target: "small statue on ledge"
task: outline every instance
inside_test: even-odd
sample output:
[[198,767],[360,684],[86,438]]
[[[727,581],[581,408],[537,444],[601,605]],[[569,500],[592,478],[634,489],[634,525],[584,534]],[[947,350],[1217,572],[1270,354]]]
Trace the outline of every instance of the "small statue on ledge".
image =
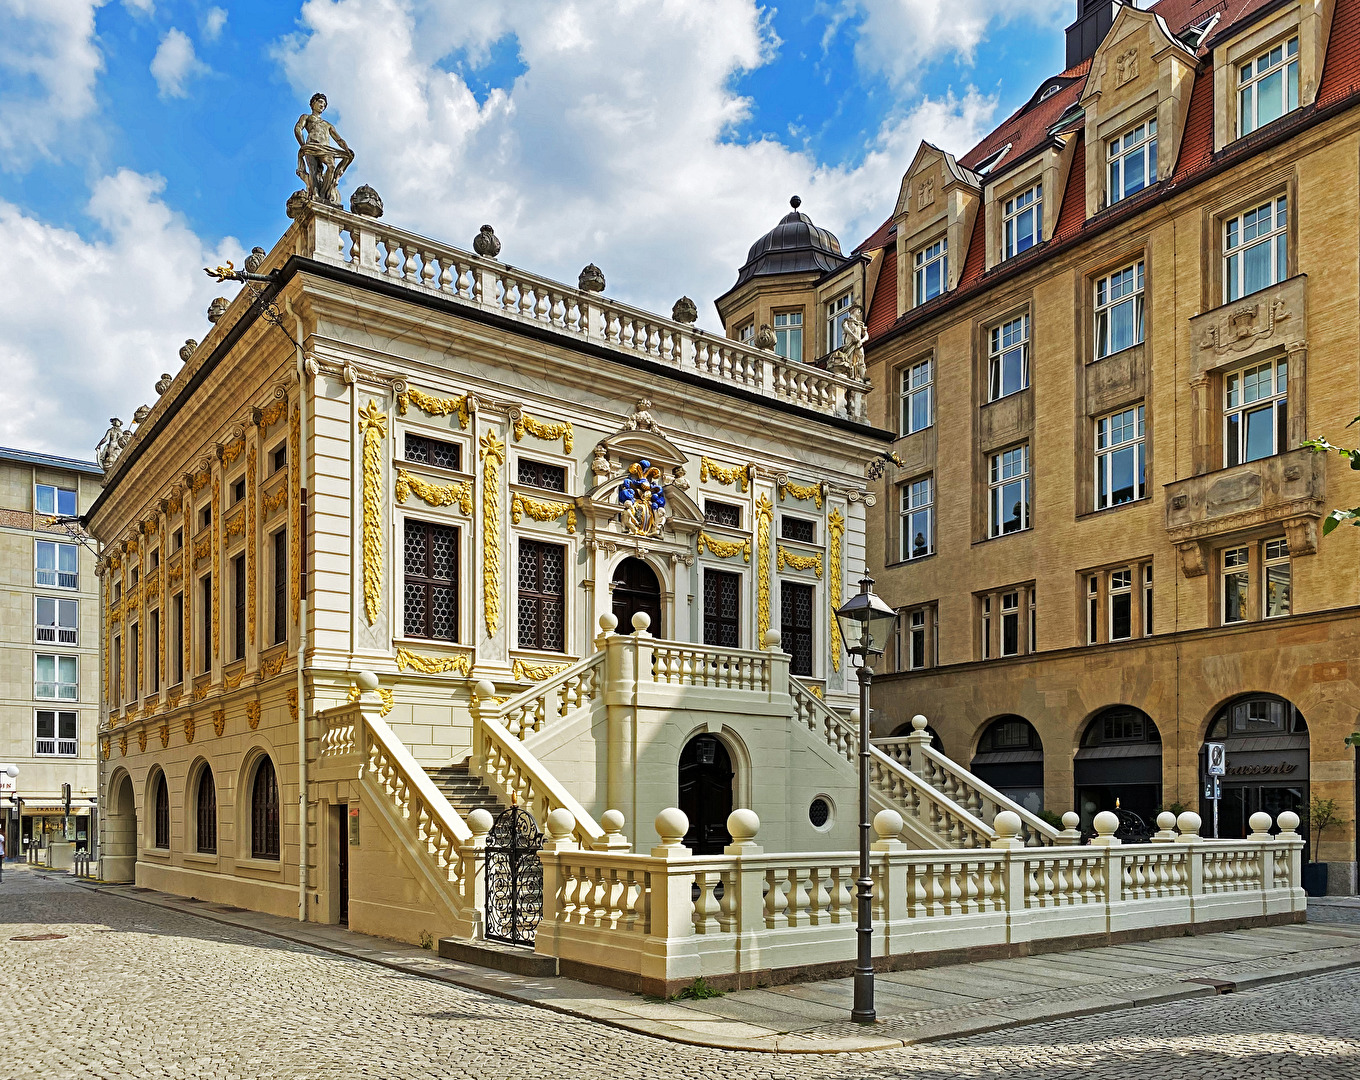
[[773,328],[768,323],[762,323],[754,339],[753,343],[756,348],[762,350],[773,350],[778,342]]
[[325,95],[317,92],[310,100],[310,113],[301,115],[295,126],[295,136],[299,143],[297,175],[304,181],[306,197],[335,206],[342,206],[338,191],[338,182],[354,159],[355,155],[332,125],[321,116],[328,103]]
[[110,421],[111,426],[97,445],[95,449],[95,459],[105,473],[109,471],[130,440],[131,433],[123,429],[121,418],[113,417]]
[[833,373],[861,380],[867,379],[867,369],[864,354],[864,344],[867,338],[867,327],[863,320],[861,307],[857,304],[851,307],[841,325],[843,345],[832,353],[828,363],[828,369]]

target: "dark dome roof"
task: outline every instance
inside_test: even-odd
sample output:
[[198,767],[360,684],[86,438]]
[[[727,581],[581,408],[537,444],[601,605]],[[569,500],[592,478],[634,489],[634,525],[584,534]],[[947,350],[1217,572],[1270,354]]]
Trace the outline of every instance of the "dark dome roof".
[[789,201],[793,209],[769,232],[754,243],[749,250],[746,262],[741,268],[734,288],[757,276],[813,271],[827,271],[837,268],[845,262],[837,237],[828,230],[816,226],[808,216],[800,212],[801,199],[796,195]]

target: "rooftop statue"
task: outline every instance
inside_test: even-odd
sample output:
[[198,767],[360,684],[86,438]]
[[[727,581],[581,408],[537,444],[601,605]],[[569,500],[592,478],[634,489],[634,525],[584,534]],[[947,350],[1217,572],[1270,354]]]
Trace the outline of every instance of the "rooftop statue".
[[316,93],[310,100],[310,113],[302,115],[295,126],[295,136],[299,143],[297,174],[306,186],[305,193],[308,198],[337,206],[342,205],[338,192],[338,182],[354,159],[354,154],[333,126],[321,116],[328,103],[324,94]]
[[95,448],[95,459],[102,469],[107,473],[130,440],[131,433],[123,429],[121,419],[115,417],[110,420],[111,426]]
[[850,309],[842,323],[841,329],[843,345],[832,353],[827,367],[834,373],[862,380],[867,379],[867,368],[864,352],[864,345],[867,338],[867,327],[862,317],[862,308],[856,303]]

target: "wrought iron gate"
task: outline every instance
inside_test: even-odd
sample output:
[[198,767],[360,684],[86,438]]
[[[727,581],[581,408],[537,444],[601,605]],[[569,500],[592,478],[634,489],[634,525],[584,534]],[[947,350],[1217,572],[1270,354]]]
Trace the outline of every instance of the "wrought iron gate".
[[486,938],[518,945],[532,945],[542,913],[543,899],[543,871],[539,853],[544,839],[530,813],[518,806],[511,806],[498,816],[488,836],[485,864],[486,874]]

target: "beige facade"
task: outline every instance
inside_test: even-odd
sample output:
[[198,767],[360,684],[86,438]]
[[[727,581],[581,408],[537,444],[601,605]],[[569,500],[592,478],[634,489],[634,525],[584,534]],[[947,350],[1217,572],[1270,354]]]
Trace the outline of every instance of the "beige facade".
[[[93,542],[76,524],[52,523],[54,516],[74,517],[86,510],[99,492],[99,468],[92,463],[0,447],[0,697],[0,764],[17,766],[17,778],[1,777],[0,805],[9,856],[17,857],[30,846],[43,850],[52,841],[70,840],[82,849],[92,849],[97,797],[96,735],[98,726],[100,597]],[[71,816],[65,815],[64,785],[70,784]]]
[[[1156,773],[1139,781],[1142,814],[1178,803],[1210,817],[1201,752],[1211,734],[1229,745],[1222,809],[1244,819],[1258,801],[1334,798],[1348,824],[1328,830],[1315,857],[1332,865],[1331,890],[1354,891],[1356,754],[1343,740],[1357,727],[1357,536],[1348,528],[1322,538],[1321,519],[1332,508],[1360,503],[1360,481],[1343,460],[1302,449],[1306,437],[1353,441],[1345,428],[1360,409],[1356,310],[1360,265],[1360,115],[1326,79],[1360,48],[1354,20],[1333,24],[1331,4],[1261,5],[1206,35],[1121,5],[1093,58],[1052,80],[977,150],[957,160],[927,145],[906,174],[886,249],[898,257],[896,304],[871,300],[872,422],[900,432],[868,533],[880,593],[903,612],[900,645],[873,689],[878,734],[887,735],[923,712],[949,755],[962,763],[1041,766],[1038,793],[1047,812],[1095,809],[1121,791],[1121,754]],[[926,306],[912,292],[914,251],[947,229],[951,267],[947,291]],[[1040,190],[1044,208],[1031,248],[1007,251],[1015,191]],[[1284,81],[1251,85],[1257,97],[1280,88],[1283,116],[1252,128],[1246,84],[1268,69]],[[1006,749],[994,722],[1026,720],[1038,738]],[[1155,120],[1162,140],[1154,159],[1124,156],[1124,146],[1144,147]],[[1115,728],[1129,718],[1144,734],[1121,749]],[[1152,177],[1131,194],[1115,165]],[[1247,744],[1248,727],[1273,725],[1278,736]]]

